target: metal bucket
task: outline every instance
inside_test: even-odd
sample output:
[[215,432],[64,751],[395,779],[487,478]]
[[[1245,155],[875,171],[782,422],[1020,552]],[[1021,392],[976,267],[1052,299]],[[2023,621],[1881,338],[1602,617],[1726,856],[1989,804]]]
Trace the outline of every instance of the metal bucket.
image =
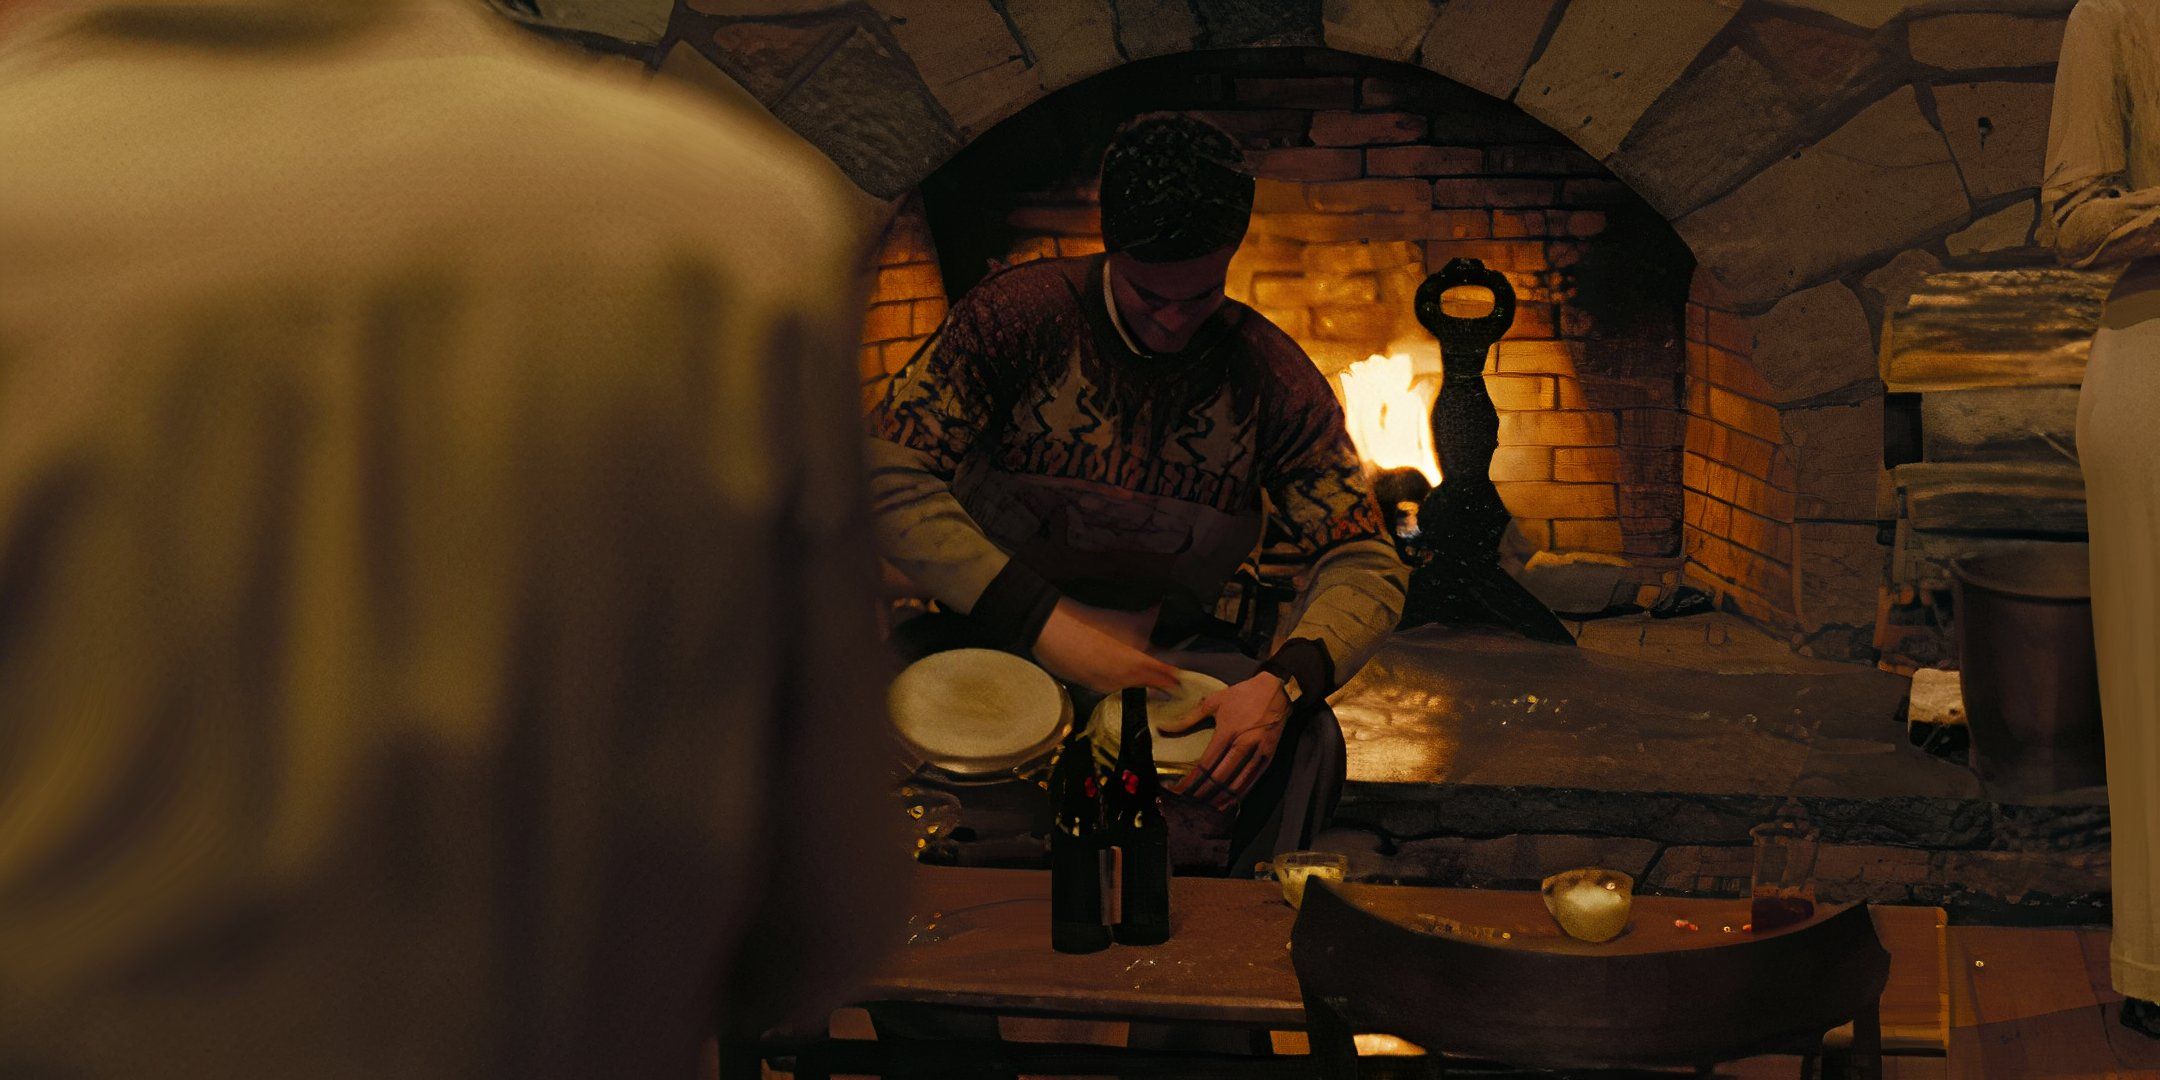
[[1970,763],[1993,793],[2040,795],[2105,784],[2104,750],[2089,585],[2089,550],[2084,544],[2046,544],[1962,559],[1955,562],[1957,635],[1971,744]]

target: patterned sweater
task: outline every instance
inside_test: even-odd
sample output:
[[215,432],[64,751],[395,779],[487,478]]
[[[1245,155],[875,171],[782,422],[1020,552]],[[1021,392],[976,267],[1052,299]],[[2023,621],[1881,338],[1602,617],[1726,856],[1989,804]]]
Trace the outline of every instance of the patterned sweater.
[[1129,348],[1111,313],[1103,257],[1031,263],[993,275],[961,298],[940,332],[898,376],[869,418],[871,483],[877,536],[887,558],[943,604],[968,613],[1015,647],[1031,643],[1061,595],[1095,606],[1131,611],[1207,609],[1256,545],[1266,514],[1274,513],[1311,562],[1294,628],[1268,667],[1296,678],[1305,697],[1324,695],[1354,673],[1399,620],[1408,575],[1386,534],[1333,393],[1296,342],[1249,308],[1230,301],[1180,354],[1142,355]]

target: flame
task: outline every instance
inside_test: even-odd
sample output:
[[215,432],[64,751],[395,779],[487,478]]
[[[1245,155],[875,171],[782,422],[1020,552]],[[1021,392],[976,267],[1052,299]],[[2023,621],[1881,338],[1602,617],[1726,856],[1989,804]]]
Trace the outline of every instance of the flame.
[[1409,354],[1398,352],[1387,355],[1376,354],[1345,369],[1340,375],[1349,432],[1361,457],[1380,470],[1408,467],[1418,469],[1436,487],[1441,481],[1441,472],[1432,442],[1430,416],[1436,390],[1430,379],[1421,384],[1415,377],[1415,362]]

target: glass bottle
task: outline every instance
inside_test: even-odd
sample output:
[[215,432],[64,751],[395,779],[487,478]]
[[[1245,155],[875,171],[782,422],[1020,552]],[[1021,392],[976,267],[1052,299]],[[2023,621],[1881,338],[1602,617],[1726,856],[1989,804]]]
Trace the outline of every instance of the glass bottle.
[[1109,825],[1109,842],[1117,849],[1119,870],[1118,912],[1113,935],[1121,945],[1155,945],[1169,940],[1170,868],[1168,826],[1163,806],[1161,784],[1152,753],[1152,733],[1147,713],[1148,696],[1146,688],[1127,688],[1122,695],[1122,722],[1118,757],[1105,802]]
[[1097,764],[1092,743],[1078,732],[1065,741],[1052,768],[1049,789],[1052,798],[1051,869],[1051,937],[1054,950],[1070,953],[1086,953],[1104,950],[1111,944],[1113,918],[1105,899],[1110,884],[1105,875],[1106,849],[1102,818],[1104,778]]

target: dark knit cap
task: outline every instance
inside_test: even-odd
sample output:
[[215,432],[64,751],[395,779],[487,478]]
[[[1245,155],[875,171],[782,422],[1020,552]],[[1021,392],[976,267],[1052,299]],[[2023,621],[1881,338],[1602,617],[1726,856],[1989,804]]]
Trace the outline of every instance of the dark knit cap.
[[1111,252],[1125,252],[1143,262],[1158,263],[1193,259],[1240,242],[1247,230],[1254,196],[1254,182],[1236,142],[1218,126],[1180,114],[1149,114],[1127,122],[1115,134],[1102,162],[1100,192],[1104,246]]

